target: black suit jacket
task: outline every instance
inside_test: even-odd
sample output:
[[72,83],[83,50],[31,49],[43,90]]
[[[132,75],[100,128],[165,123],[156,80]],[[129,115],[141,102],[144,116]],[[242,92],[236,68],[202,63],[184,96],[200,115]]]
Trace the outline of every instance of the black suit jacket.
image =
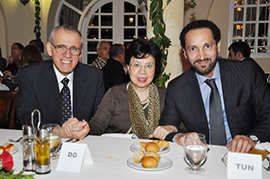
[[[262,141],[270,141],[270,93],[264,80],[260,74],[251,63],[245,62],[218,59],[220,70],[223,93],[226,113],[229,126],[232,137],[236,135],[255,135]],[[179,127],[180,123],[183,122],[189,132],[197,132],[205,134],[208,142],[209,142],[209,131],[207,119],[199,86],[195,73],[192,69],[189,69],[180,76],[170,82],[167,89],[165,107],[160,121],[160,125],[172,125]]]
[[[35,109],[39,109],[42,117],[42,124],[51,123],[56,123],[61,124],[61,107],[60,109],[61,102],[58,83],[53,67],[53,63],[52,60],[47,60],[39,63],[35,63],[19,70],[18,75],[18,81],[19,89],[17,105],[17,116],[21,124],[31,124],[31,112]],[[80,120],[85,119],[87,122],[96,113],[97,107],[103,98],[104,92],[103,73],[99,70],[79,62],[74,70],[73,87],[73,116],[78,118]]]
[[267,80],[267,76],[266,76],[264,71],[263,70],[256,61],[252,58],[246,58],[242,61],[246,61],[249,62],[255,66],[255,70],[256,68],[265,80],[266,81]]
[[125,74],[122,64],[118,61],[114,59],[110,58],[106,64],[102,69],[104,77],[104,79],[105,91],[106,91],[111,87],[117,84],[119,84],[124,83],[129,81],[129,79],[128,75]]

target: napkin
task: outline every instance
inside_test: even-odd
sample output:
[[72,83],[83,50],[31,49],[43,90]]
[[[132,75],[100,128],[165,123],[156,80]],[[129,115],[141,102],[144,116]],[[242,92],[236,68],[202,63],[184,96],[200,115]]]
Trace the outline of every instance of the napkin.
[[114,133],[105,133],[107,134],[103,134],[100,136],[107,137],[112,137],[123,138],[138,139],[138,137],[134,134],[128,134]]
[[270,143],[268,142],[263,142],[265,143],[260,143],[255,146],[255,149],[266,150],[270,153]]

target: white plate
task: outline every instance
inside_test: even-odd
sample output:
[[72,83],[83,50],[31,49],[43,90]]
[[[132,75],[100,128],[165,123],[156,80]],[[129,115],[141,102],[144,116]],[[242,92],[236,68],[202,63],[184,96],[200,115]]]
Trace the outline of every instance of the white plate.
[[15,145],[13,149],[12,147],[12,149],[8,151],[11,155],[16,154],[14,153],[18,152],[18,147],[16,146]]
[[155,168],[146,168],[142,167],[141,163],[135,163],[133,160],[133,158],[128,159],[127,161],[127,165],[132,168],[135,169],[145,171],[156,171],[163,170],[167,169],[171,167],[173,163],[170,159],[165,157],[161,157],[160,162],[159,162],[157,167]]
[[[138,150],[142,150],[141,145],[139,143],[134,143],[136,144],[132,144],[130,147],[130,149],[132,152],[136,152]],[[161,147],[159,151],[159,152],[156,153],[160,154],[164,154],[170,151],[170,146],[166,146],[168,147]]]

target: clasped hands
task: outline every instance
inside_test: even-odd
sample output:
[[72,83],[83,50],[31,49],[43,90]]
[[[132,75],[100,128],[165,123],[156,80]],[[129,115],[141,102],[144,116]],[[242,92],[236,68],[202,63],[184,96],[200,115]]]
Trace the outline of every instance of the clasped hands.
[[[246,153],[250,151],[251,149],[255,147],[256,144],[248,137],[243,135],[237,135],[225,146],[227,147],[229,151],[234,152]],[[158,126],[150,136],[150,138],[155,137],[153,138],[158,138],[164,140],[167,135],[172,132],[177,132],[177,131],[176,127],[168,125],[169,126]],[[188,133],[180,133],[182,134],[177,134],[174,139],[176,143],[183,146],[185,137]]]
[[[62,126],[62,130],[63,132],[62,137],[71,138],[73,138],[81,140],[89,133],[90,129],[89,125],[88,124],[85,120],[80,121],[76,118],[70,118],[69,120],[65,122]],[[233,140],[232,140],[225,146],[227,147],[229,151],[234,152],[246,153],[250,151],[251,149],[255,147],[255,143],[248,137],[243,135],[236,135]],[[149,137],[150,138],[158,138],[164,140],[167,135],[172,132],[177,132],[177,128],[173,126],[169,125],[165,126],[158,126],[154,131]],[[185,137],[188,133],[180,133],[182,134],[177,134],[174,139],[176,143],[183,146]]]
[[76,118],[69,118],[62,126],[62,137],[67,138],[72,138],[81,140],[89,133],[90,129],[88,124],[84,119],[81,121],[80,121]]

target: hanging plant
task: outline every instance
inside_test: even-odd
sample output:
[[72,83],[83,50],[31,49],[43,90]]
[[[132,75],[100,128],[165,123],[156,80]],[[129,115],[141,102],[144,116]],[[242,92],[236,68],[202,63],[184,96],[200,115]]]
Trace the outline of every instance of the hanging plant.
[[[166,73],[164,72],[167,65],[168,48],[169,48],[171,44],[171,40],[165,35],[166,27],[166,25],[163,18],[164,11],[171,1],[172,0],[168,0],[166,1],[166,5],[163,9],[163,0],[151,0],[149,12],[149,19],[153,28],[153,31],[154,37],[150,38],[160,47],[162,55],[161,58],[161,69],[159,77],[155,80],[155,84],[159,86],[166,87],[165,85],[166,81],[170,79],[170,73]],[[190,7],[192,8],[196,6],[195,0],[191,0],[190,3]],[[138,0],[139,6],[140,4],[141,6],[144,1],[145,0]],[[148,10],[148,8],[145,1],[145,6],[146,10]]]
[[36,39],[40,40],[41,32],[41,28],[40,23],[41,19],[40,17],[40,13],[41,7],[40,9],[40,4],[39,0],[33,0],[35,3],[35,26],[33,32],[35,33],[36,37]]

